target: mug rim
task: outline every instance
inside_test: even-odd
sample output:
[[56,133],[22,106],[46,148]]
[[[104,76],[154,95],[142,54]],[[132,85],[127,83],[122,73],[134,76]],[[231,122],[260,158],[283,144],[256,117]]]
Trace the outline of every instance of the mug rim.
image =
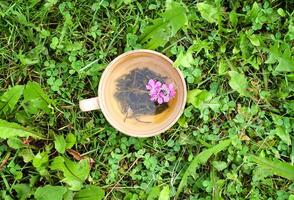
[[178,120],[182,114],[184,110],[186,104],[187,96],[187,92],[186,83],[184,77],[182,73],[178,68],[174,67],[180,77],[184,89],[183,94],[184,95],[183,100],[181,103],[181,106],[175,118],[166,126],[160,129],[159,129],[155,132],[148,134],[144,134],[144,135],[128,133],[123,131],[113,123],[112,124],[112,119],[106,109],[105,103],[104,102],[104,98],[102,97],[103,91],[104,82],[108,79],[107,78],[106,76],[111,69],[114,64],[115,63],[122,58],[135,53],[149,53],[154,54],[163,58],[167,61],[172,65],[173,65],[173,61],[169,58],[161,53],[158,52],[153,50],[143,49],[138,49],[134,50],[128,51],[118,56],[109,63],[103,72],[100,79],[98,89],[98,93],[100,108],[102,112],[107,120],[111,125],[112,126],[120,132],[126,135],[136,137],[150,137],[158,135],[166,131],[174,125]]

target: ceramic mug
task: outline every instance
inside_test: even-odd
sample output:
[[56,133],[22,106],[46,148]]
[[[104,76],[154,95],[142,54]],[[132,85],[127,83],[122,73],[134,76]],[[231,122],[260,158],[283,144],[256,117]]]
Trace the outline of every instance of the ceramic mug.
[[[80,109],[84,111],[101,110],[108,122],[119,131],[129,136],[142,137],[149,137],[157,135],[166,131],[175,124],[183,112],[186,103],[187,93],[186,84],[183,76],[180,70],[174,67],[173,68],[173,63],[169,58],[162,54],[155,51],[142,49],[140,50],[135,50],[124,53],[115,58],[106,68],[102,74],[99,84],[98,91],[98,97],[82,100],[79,103]],[[161,114],[154,116],[145,116],[146,120],[154,121],[151,123],[142,123],[134,121],[132,125],[125,123],[121,112],[114,100],[116,98],[109,98],[114,95],[114,93],[116,82],[118,78],[129,71],[147,66],[155,72],[159,72],[169,78],[176,88],[176,96],[169,102],[169,106],[172,107],[171,111],[165,111]]]

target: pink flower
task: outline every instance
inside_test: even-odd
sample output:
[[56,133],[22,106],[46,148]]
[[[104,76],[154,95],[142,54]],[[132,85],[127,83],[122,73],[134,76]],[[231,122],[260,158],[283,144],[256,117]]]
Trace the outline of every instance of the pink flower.
[[170,83],[169,85],[168,83],[169,95],[171,98],[175,97],[176,93],[175,88],[173,83]]
[[151,79],[147,82],[149,83],[146,85],[146,89],[150,91],[150,93],[149,91],[150,96],[157,94],[160,89],[161,85],[161,82]]
[[163,84],[159,81],[158,81],[151,79],[148,82],[147,86],[146,84],[146,89],[149,90],[150,100],[159,104],[166,103],[175,96],[176,93],[174,85],[172,83],[168,84]]
[[163,84],[161,88],[161,90],[159,94],[158,103],[161,104],[163,102],[168,102],[170,99],[170,94],[168,86],[165,84]]

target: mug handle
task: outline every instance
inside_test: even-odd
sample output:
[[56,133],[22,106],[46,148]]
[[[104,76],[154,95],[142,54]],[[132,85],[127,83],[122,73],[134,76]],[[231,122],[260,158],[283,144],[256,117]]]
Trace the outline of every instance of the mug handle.
[[79,104],[79,108],[80,106],[81,111],[86,112],[86,111],[99,110],[100,108],[99,102],[99,98],[98,97],[94,97],[94,98],[85,99],[80,101]]

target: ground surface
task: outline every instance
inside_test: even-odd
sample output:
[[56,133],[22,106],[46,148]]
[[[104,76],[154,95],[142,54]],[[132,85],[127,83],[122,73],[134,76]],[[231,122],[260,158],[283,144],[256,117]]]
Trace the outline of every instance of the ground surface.
[[[87,0],[65,1],[16,0],[0,2],[0,174],[0,199],[93,199],[174,199],[294,199],[294,136],[294,103],[293,99],[294,79],[293,42],[294,38],[293,1],[220,1],[186,1],[175,3],[171,1],[149,0],[143,1],[121,0],[116,1],[104,0],[91,1]],[[175,61],[175,66],[180,68],[185,75],[189,92],[188,102],[184,113],[179,122],[161,136],[144,139],[127,137],[119,133],[108,124],[100,112],[81,113],[77,106],[79,100],[97,95],[97,86],[102,71],[112,59],[125,51],[140,48],[154,49],[165,54]]]

